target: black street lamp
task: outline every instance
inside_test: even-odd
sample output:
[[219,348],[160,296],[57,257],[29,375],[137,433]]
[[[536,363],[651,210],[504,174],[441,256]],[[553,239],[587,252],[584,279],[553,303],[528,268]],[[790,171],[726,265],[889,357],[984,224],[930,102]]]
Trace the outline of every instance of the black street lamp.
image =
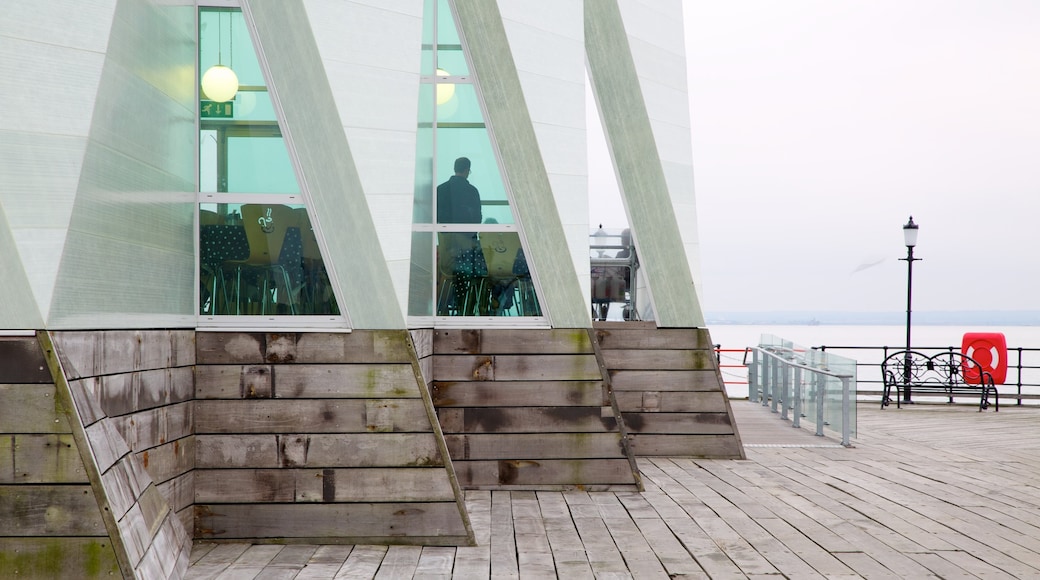
[[911,345],[911,309],[912,287],[912,263],[921,259],[913,257],[913,250],[917,243],[918,225],[914,223],[911,215],[908,222],[903,227],[904,239],[907,250],[907,258],[899,258],[908,262],[907,295],[906,340],[906,355],[904,363],[904,402],[911,403],[910,379],[911,375],[911,362],[912,358],[910,353]]

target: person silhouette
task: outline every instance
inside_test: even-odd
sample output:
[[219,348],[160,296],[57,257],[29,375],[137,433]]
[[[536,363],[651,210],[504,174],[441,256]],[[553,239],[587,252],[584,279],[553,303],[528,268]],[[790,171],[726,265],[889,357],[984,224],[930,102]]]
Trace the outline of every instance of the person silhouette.
[[[438,315],[473,315],[482,310],[479,289],[487,271],[477,232],[443,232],[438,234],[439,242],[439,259],[441,274],[452,278],[450,296],[440,296]],[[471,170],[471,161],[466,157],[458,157],[454,163],[454,175],[437,187],[437,223],[444,224],[472,223],[479,224],[482,220],[481,202],[479,192],[468,180]]]

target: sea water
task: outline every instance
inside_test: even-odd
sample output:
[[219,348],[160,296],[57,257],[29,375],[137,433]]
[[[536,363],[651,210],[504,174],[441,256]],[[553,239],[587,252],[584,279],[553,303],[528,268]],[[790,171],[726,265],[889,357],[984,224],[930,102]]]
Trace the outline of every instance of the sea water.
[[[829,350],[836,347],[889,347],[889,352],[906,348],[906,326],[836,325],[709,325],[711,341],[723,350],[732,349],[742,350],[747,347],[757,346],[763,335],[770,335],[792,342],[801,348],[825,347]],[[950,347],[959,352],[964,334],[970,332],[996,332],[1004,334],[1009,350],[1019,347],[1040,349],[1040,326],[945,326],[922,325],[911,327],[911,346],[928,350]],[[721,357],[722,372],[728,394],[735,398],[747,398],[746,372],[739,367],[743,360],[743,354],[739,352],[722,352]],[[859,364],[880,365],[883,351],[859,351],[836,349],[835,353],[848,358],[856,359]],[[1023,364],[1040,367],[1040,351],[1023,354]],[[1040,383],[1040,370],[1023,371],[1023,382]],[[1040,388],[1024,388],[1022,392],[1040,392]],[[1016,374],[1009,370],[1008,382],[1012,381]],[[1013,364],[1017,361],[1017,354],[1008,357]],[[871,372],[869,366],[859,372]]]

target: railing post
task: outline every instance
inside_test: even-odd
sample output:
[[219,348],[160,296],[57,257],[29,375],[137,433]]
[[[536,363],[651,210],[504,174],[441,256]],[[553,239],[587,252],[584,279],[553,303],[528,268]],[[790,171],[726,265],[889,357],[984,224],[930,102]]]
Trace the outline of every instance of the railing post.
[[824,422],[824,410],[825,396],[826,376],[818,373],[817,389],[816,393],[817,397],[816,406],[817,406],[816,435],[821,437],[824,436],[823,430]]
[[784,420],[788,420],[789,395],[791,391],[790,385],[791,373],[790,365],[785,364],[783,371],[783,385],[781,395],[781,399],[779,402],[781,414],[781,418]]
[[774,365],[772,375],[772,394],[770,404],[772,413],[778,413],[778,404],[780,384],[782,380],[781,375],[782,370],[779,358],[773,356],[773,361]]
[[800,427],[801,406],[802,392],[802,370],[800,367],[796,367],[795,372],[795,390],[793,405],[793,419],[792,426],[797,428]]
[[766,372],[766,380],[763,385],[764,390],[762,404],[764,406],[769,406],[774,390],[773,385],[775,381],[776,370],[776,361],[774,356],[770,356],[765,366]]
[[771,373],[772,357],[768,356],[768,351],[763,351],[763,358],[761,366],[761,386],[760,403],[764,406],[768,404],[768,386],[771,379]]
[[758,383],[760,358],[759,350],[756,348],[752,350],[752,362],[748,369],[749,402],[757,400],[758,394]]
[[850,434],[851,430],[850,421],[851,402],[850,385],[850,377],[846,376],[841,376],[842,388],[842,445],[846,447],[850,447]]
[[1017,400],[1017,405],[1019,406],[1023,405],[1021,396],[1022,394],[1022,347],[1017,348],[1018,353],[1017,370],[1017,393],[1019,397]]

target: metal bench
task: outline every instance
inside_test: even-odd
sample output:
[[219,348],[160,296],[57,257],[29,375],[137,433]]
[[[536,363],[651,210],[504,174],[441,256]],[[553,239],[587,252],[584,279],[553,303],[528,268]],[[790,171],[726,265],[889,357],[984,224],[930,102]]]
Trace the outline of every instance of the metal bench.
[[895,400],[899,408],[904,401],[911,402],[913,394],[938,395],[946,398],[952,404],[956,396],[979,397],[979,412],[989,407],[991,394],[995,412],[999,410],[999,397],[992,375],[968,355],[952,351],[931,355],[911,350],[900,350],[887,356],[882,363],[882,369],[884,385],[881,404],[882,409],[891,403],[891,390],[895,388]]

